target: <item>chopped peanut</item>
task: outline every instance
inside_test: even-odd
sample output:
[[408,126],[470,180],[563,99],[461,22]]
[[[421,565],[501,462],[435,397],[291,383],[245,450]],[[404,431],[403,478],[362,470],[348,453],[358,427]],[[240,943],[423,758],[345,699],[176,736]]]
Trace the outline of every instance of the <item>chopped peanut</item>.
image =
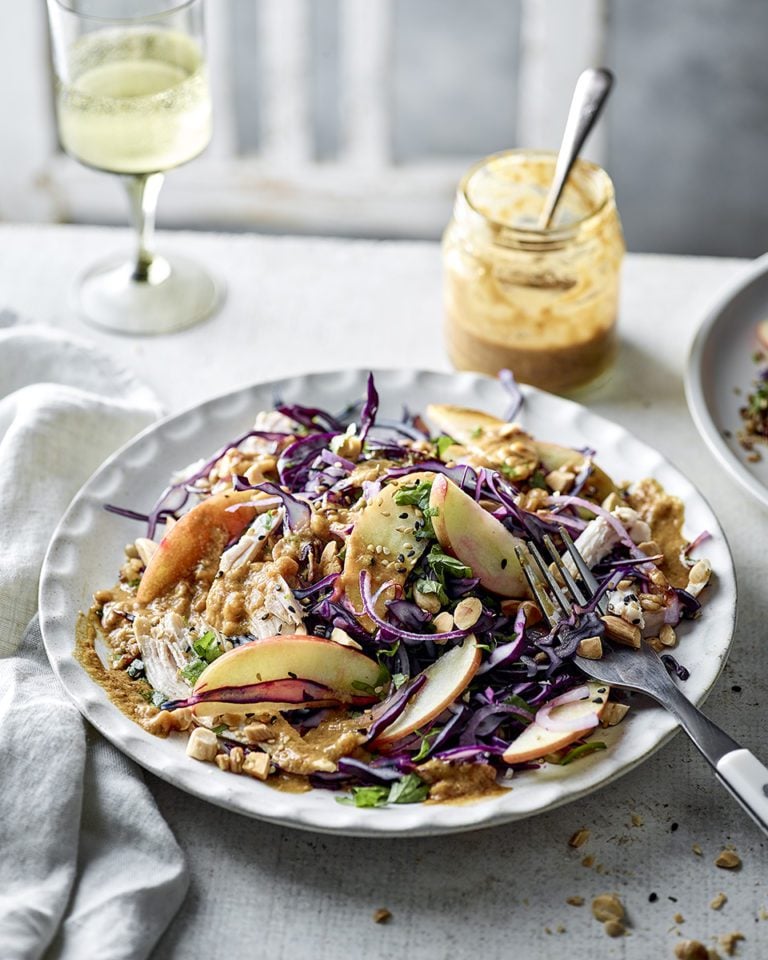
[[461,630],[469,629],[475,625],[479,619],[482,613],[482,603],[477,597],[469,597],[460,601],[457,605],[454,612],[454,620],[457,628]]
[[240,773],[243,768],[243,764],[245,756],[244,750],[240,747],[234,747],[230,752],[229,756],[231,773]]
[[677,641],[677,636],[673,627],[669,624],[663,624],[659,633],[659,639],[662,645],[666,647],[672,647],[676,645]]
[[610,614],[600,617],[606,628],[606,632],[611,639],[628,646],[639,649],[641,645],[641,632],[639,627],[628,623],[625,620]]
[[587,659],[591,659],[596,660],[601,658],[603,654],[601,637],[595,636],[582,639],[579,643],[576,650],[577,654]]
[[207,728],[201,727],[197,727],[192,732],[187,743],[186,750],[187,756],[197,760],[210,762],[214,760],[218,751],[218,739],[215,733]]
[[261,722],[254,722],[247,725],[244,729],[244,734],[249,743],[259,743],[275,739],[275,734],[268,724]]
[[454,617],[447,611],[443,611],[435,617],[432,623],[433,626],[438,633],[450,632],[454,627]]
[[256,779],[262,780],[266,780],[269,774],[270,766],[270,758],[268,754],[258,751],[253,751],[246,755],[242,765],[242,772]]

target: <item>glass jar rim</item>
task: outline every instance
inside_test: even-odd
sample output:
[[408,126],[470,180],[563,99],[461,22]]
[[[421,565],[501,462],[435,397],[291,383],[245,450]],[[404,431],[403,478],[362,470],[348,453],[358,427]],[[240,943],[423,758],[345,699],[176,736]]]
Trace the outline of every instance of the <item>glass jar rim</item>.
[[501,234],[534,244],[551,241],[564,240],[572,237],[591,222],[596,221],[615,198],[613,183],[607,172],[596,163],[578,157],[573,170],[581,170],[597,176],[601,180],[602,194],[596,206],[583,216],[572,221],[565,225],[551,226],[544,230],[534,227],[525,227],[515,226],[493,218],[479,209],[471,199],[469,190],[470,184],[475,175],[495,161],[510,158],[552,161],[553,171],[557,155],[556,151],[527,148],[512,148],[486,156],[471,166],[462,177],[457,190],[457,202],[460,198],[472,215],[481,219],[485,224]]
[[153,13],[139,14],[124,16],[107,16],[82,12],[73,6],[74,0],[48,0],[64,11],[86,21],[108,25],[127,25],[150,22],[163,19],[169,16],[174,15],[201,1],[199,0],[182,0],[169,3],[167,9]]

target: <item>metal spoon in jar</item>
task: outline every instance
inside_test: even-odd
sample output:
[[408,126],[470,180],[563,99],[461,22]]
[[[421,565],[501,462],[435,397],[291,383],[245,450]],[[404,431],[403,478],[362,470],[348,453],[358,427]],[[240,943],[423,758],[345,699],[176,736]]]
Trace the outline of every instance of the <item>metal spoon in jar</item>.
[[588,68],[581,73],[576,83],[556,164],[554,177],[538,222],[538,230],[546,230],[550,225],[570,172],[587,138],[599,116],[613,85],[613,74],[607,68]]

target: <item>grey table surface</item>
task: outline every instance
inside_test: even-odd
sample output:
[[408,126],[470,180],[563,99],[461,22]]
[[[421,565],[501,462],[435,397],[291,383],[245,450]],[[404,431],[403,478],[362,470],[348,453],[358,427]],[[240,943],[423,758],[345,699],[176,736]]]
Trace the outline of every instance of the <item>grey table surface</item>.
[[[246,958],[418,957],[624,958],[632,960],[671,956],[680,937],[696,937],[727,955],[717,937],[740,931],[735,956],[759,959],[768,956],[768,904],[766,840],[718,785],[684,736],[678,736],[652,758],[608,788],[576,803],[510,826],[440,838],[374,840],[315,835],[260,823],[211,807],[148,775],[149,786],[189,859],[191,893],[154,953],[159,960],[193,957]],[[108,249],[129,245],[128,232],[101,228],[0,225],[0,292],[5,319],[51,324],[92,341],[137,371],[172,412],[253,381],[319,369],[375,365],[449,369],[441,334],[440,255],[438,245],[202,234],[163,234],[163,244],[204,260],[228,285],[229,297],[217,318],[173,337],[133,340],[98,332],[79,321],[69,296],[75,274]],[[610,381],[582,401],[656,447],[694,481],[718,514],[733,549],[740,593],[736,634],[730,659],[706,706],[711,716],[748,747],[768,760],[764,715],[768,701],[765,586],[768,515],[727,477],[700,440],[686,409],[682,380],[689,343],[709,300],[745,266],[743,261],[643,255],[627,257],[623,281],[620,360]],[[627,906],[628,935],[610,940],[590,914],[589,901],[602,892],[617,892]],[[718,869],[713,860],[726,844],[736,849],[744,864],[737,872]],[[567,841],[580,828],[589,829],[589,841],[576,850]],[[373,912],[382,906],[392,912],[388,923],[373,923]],[[719,911],[709,903],[721,891],[729,898]],[[586,899],[581,908],[565,902],[574,896]]]

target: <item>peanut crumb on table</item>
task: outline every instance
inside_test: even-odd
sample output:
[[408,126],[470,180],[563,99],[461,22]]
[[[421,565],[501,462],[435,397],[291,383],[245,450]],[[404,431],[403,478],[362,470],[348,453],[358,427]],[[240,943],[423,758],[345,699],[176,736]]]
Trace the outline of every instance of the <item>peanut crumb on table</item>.
[[703,856],[703,851],[701,847],[697,842],[692,845],[692,852],[697,856]]
[[677,960],[709,960],[709,953],[707,947],[701,941],[685,939],[677,943],[674,949],[674,954]]
[[631,813],[631,820],[632,826],[637,827],[642,827],[644,824],[644,819],[641,815],[636,813]]
[[716,866],[723,869],[737,869],[741,867],[742,863],[741,859],[736,852],[730,849],[723,849],[714,861]]
[[571,896],[566,899],[566,903],[572,906],[579,907],[583,906],[585,902],[584,897],[580,896]]
[[582,828],[575,832],[570,838],[568,842],[569,846],[575,848],[579,848],[587,842],[590,836],[590,832],[587,828]]
[[720,910],[727,901],[727,897],[725,893],[720,892],[711,900],[710,904],[710,908],[714,910]]
[[375,910],[372,916],[374,922],[378,924],[386,923],[392,918],[392,914],[387,908],[380,908]]
[[595,861],[594,857],[592,855],[588,855],[583,858],[581,862],[582,866],[589,868],[593,866]]
[[594,918],[603,923],[603,927],[606,934],[611,937],[617,937],[625,934],[625,912],[623,904],[617,895],[613,893],[600,894],[593,899],[591,907]]
[[673,919],[674,923],[679,924],[681,924],[685,922],[685,917],[679,912],[674,915]]
[[746,939],[744,935],[740,932],[732,932],[718,937],[719,944],[728,956],[733,956],[737,948],[738,942]]
[[606,934],[611,937],[618,937],[624,935],[626,931],[625,927],[622,921],[618,920],[609,920],[603,923],[603,927]]

